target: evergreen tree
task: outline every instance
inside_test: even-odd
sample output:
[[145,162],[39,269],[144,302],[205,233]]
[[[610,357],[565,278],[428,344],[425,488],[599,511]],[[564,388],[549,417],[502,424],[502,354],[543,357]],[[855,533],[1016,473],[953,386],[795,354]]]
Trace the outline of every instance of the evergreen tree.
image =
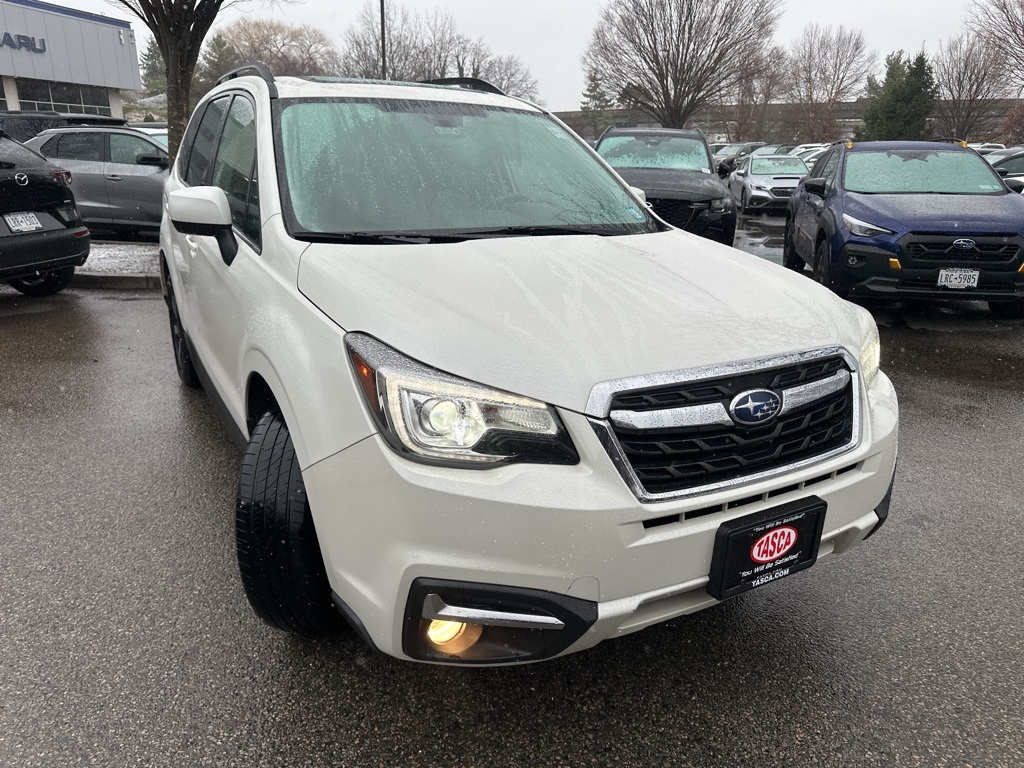
[[866,112],[864,129],[857,134],[859,140],[923,140],[931,136],[928,120],[936,105],[937,89],[931,65],[923,51],[913,58],[905,57],[902,50],[886,56],[886,72],[884,80],[880,83],[873,76],[868,79],[867,93],[870,103]]
[[167,92],[167,78],[163,57],[154,37],[150,37],[149,42],[140,58],[143,92],[146,97]]
[[587,84],[586,89],[583,93],[583,100],[581,104],[581,109],[585,114],[596,136],[598,136],[615,121],[610,112],[617,107],[615,101],[608,93],[596,69],[590,67],[587,71]]
[[216,84],[218,79],[228,72],[244,63],[241,55],[222,35],[216,34],[208,41],[197,65],[195,75],[192,82],[191,95],[193,106]]

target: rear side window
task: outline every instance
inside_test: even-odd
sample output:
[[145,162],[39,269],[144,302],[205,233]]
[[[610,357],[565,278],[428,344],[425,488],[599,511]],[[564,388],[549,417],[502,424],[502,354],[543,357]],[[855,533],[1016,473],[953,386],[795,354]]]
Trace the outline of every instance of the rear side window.
[[110,142],[110,163],[137,164],[137,158],[141,155],[154,155],[159,154],[159,150],[146,140],[139,137],[126,134],[112,133],[109,138]]
[[231,97],[226,96],[214,100],[209,103],[196,131],[195,138],[189,153],[188,164],[184,177],[185,182],[191,186],[201,186],[207,183],[216,150],[224,115],[227,110]]
[[62,135],[54,158],[102,162],[104,158],[103,143],[103,133],[70,133]]
[[213,170],[212,184],[225,190],[231,210],[233,224],[252,241],[259,243],[260,223],[258,204],[257,183],[255,178],[256,144],[257,137],[254,106],[247,98],[236,96],[227,115]]
[[39,152],[45,157],[55,156],[57,151],[58,146],[61,136],[55,136],[47,141],[40,147]]

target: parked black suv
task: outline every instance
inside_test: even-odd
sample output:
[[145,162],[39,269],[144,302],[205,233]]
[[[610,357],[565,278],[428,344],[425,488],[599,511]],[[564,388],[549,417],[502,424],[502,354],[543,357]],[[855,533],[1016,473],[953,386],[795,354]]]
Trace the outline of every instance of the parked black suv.
[[26,295],[41,296],[60,292],[70,283],[75,269],[86,261],[90,246],[90,236],[79,215],[69,186],[70,174],[0,132],[0,279]]
[[735,211],[728,191],[712,170],[711,157],[704,135],[698,130],[672,129],[608,128],[600,138],[595,149],[629,185],[644,190],[648,201],[655,213],[669,224],[722,243],[732,246],[736,223]]

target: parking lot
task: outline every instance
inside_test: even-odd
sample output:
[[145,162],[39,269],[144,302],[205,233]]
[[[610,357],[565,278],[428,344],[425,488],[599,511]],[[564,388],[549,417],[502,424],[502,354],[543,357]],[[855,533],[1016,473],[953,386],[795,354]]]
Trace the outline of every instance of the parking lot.
[[[885,368],[901,398],[901,455],[890,521],[871,542],[845,556],[697,615],[675,620],[563,659],[525,667],[477,670],[413,665],[371,653],[353,637],[309,641],[275,632],[258,622],[247,606],[235,566],[233,504],[239,457],[204,394],[180,387],[175,374],[164,306],[157,292],[73,287],[58,296],[33,300],[0,286],[0,451],[5,458],[0,541],[0,764],[15,766],[125,765],[310,766],[786,765],[1015,766],[1024,764],[1024,640],[1020,562],[1024,539],[1020,523],[1024,321],[993,321],[983,304],[894,307],[878,311]],[[742,221],[737,247],[779,261],[779,220]]]

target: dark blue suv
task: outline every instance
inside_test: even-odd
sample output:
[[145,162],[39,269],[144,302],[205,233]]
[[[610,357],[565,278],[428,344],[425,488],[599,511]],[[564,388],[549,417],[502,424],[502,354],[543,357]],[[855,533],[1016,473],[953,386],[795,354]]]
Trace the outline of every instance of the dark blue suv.
[[1024,317],[1024,202],[1022,181],[1002,180],[976,152],[958,144],[935,142],[867,142],[838,144],[819,159],[808,178],[796,189],[788,205],[783,258],[786,267],[799,271],[810,265],[817,280],[840,295],[887,299],[936,298],[988,301],[993,314],[1000,317]]

